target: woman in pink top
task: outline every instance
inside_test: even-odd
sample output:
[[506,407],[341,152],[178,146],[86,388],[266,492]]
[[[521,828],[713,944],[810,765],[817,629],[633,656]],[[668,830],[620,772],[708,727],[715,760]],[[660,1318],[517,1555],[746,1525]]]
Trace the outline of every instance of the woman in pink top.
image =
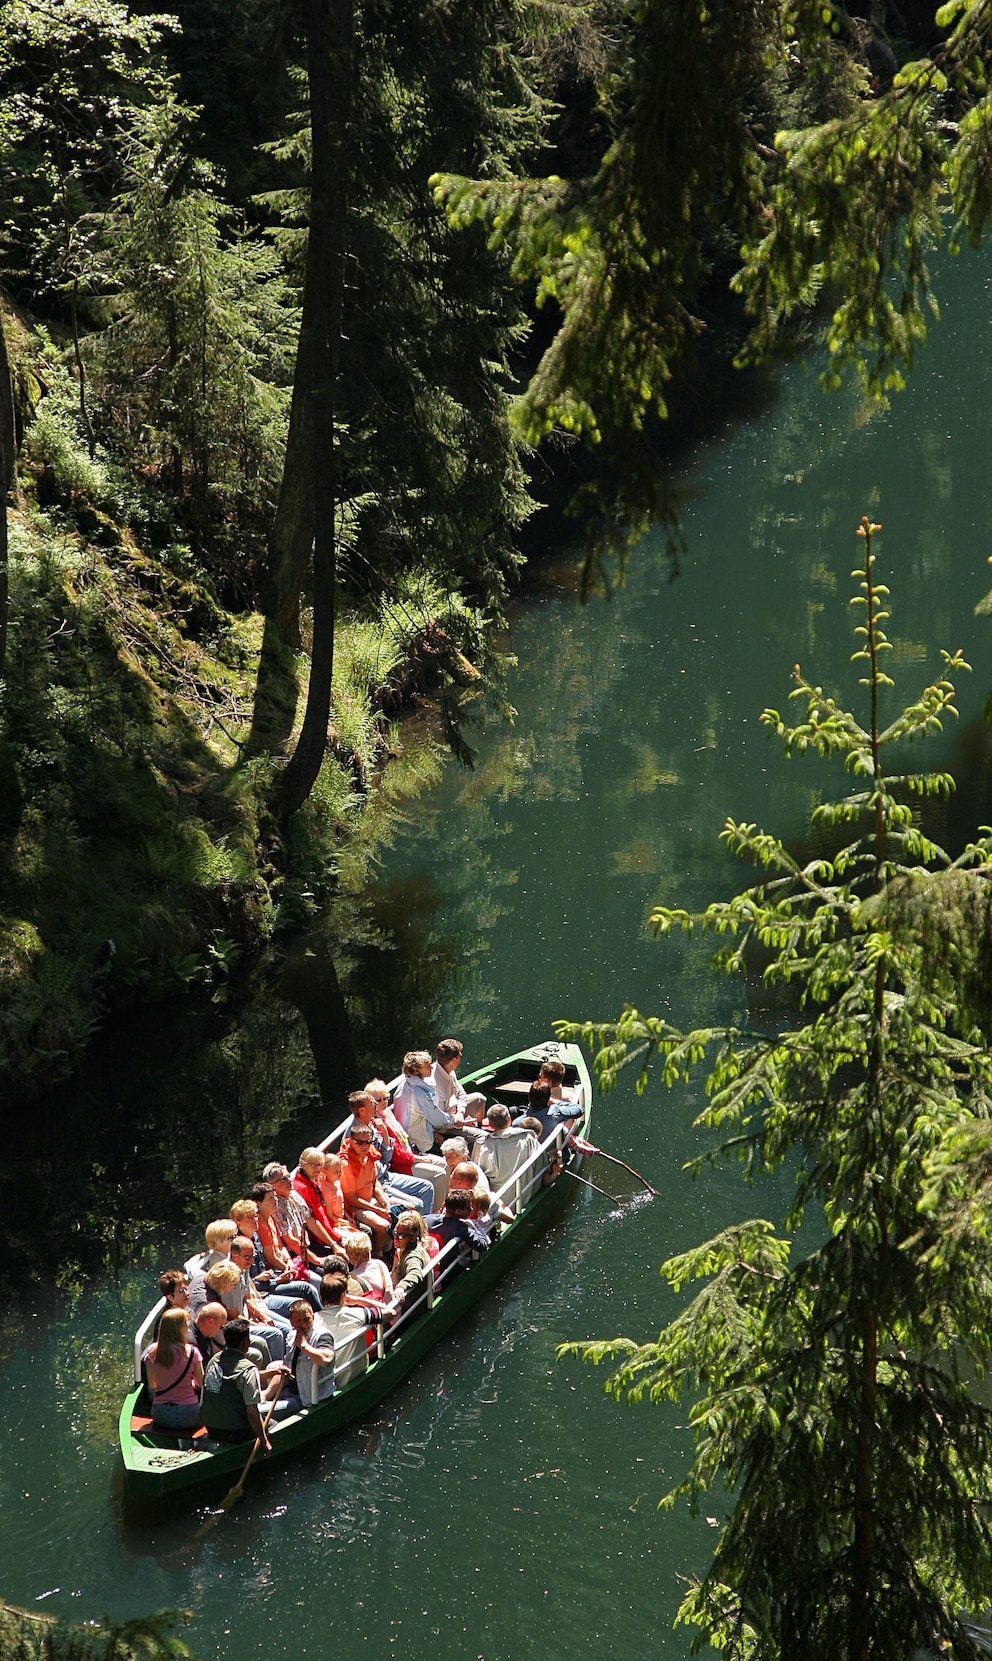
[[201,1423],[200,1401],[203,1379],[202,1359],[198,1348],[187,1341],[189,1316],[188,1309],[167,1309],[161,1318],[157,1341],[150,1346],[145,1355],[149,1388],[153,1395],[152,1418],[157,1427],[169,1430],[186,1430],[194,1428]]

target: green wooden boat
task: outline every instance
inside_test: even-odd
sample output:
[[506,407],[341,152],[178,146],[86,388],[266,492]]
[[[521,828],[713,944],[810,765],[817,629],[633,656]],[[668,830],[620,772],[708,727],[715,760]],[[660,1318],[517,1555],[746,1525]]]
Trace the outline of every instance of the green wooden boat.
[[[372,1410],[440,1339],[477,1302],[544,1229],[576,1189],[566,1174],[544,1187],[548,1153],[568,1136],[561,1128],[544,1140],[537,1154],[498,1191],[515,1215],[491,1246],[467,1271],[459,1265],[457,1243],[449,1244],[434,1262],[434,1285],[384,1331],[379,1327],[377,1345],[366,1371],[319,1404],[270,1422],[271,1453],[265,1465],[314,1439],[341,1430]],[[184,1437],[155,1430],[149,1417],[150,1403],[140,1379],[140,1360],[165,1301],[153,1308],[135,1336],[135,1385],[124,1401],[119,1420],[119,1437],[128,1491],[145,1496],[173,1495],[215,1481],[233,1482],[240,1473],[253,1443],[221,1444],[208,1442],[204,1431]],[[545,1060],[559,1059],[566,1067],[565,1088],[581,1087],[582,1116],[574,1129],[589,1135],[593,1089],[579,1046],[549,1042],[531,1047],[466,1076],[463,1084],[485,1092],[491,1101],[518,1107]],[[343,1135],[346,1121],[327,1137],[323,1147],[334,1149]],[[578,1170],[582,1156],[573,1150],[569,1169]]]

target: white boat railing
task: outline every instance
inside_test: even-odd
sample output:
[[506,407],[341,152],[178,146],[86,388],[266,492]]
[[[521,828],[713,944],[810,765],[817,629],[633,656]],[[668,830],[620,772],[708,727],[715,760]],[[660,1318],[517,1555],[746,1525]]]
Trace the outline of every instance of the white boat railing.
[[343,1139],[351,1123],[352,1115],[349,1114],[332,1130],[325,1139],[316,1145],[322,1153],[329,1151],[336,1151]]
[[[379,1327],[377,1348],[380,1356],[384,1353],[386,1334],[392,1340],[421,1313],[425,1298],[428,1311],[448,1281],[464,1267],[466,1243],[453,1239],[443,1247],[425,1275],[425,1295],[418,1295],[393,1322]],[[561,1154],[571,1133],[563,1124],[551,1132],[518,1171],[514,1172],[494,1195],[509,1206],[512,1193],[517,1217],[529,1198],[542,1184],[552,1153]],[[480,1255],[471,1252],[473,1262]]]
[[142,1323],[135,1335],[134,1344],[134,1384],[140,1384],[142,1379],[141,1364],[141,1359],[157,1320],[166,1307],[166,1300],[163,1295],[158,1301]]
[[405,1306],[400,1314],[380,1328],[380,1344],[385,1332],[392,1343],[423,1311],[425,1304],[428,1311],[432,1309],[435,1301],[449,1281],[460,1272],[463,1266],[462,1250],[464,1243],[458,1240],[452,1240],[442,1247],[437,1256],[430,1261],[423,1278],[423,1289]]

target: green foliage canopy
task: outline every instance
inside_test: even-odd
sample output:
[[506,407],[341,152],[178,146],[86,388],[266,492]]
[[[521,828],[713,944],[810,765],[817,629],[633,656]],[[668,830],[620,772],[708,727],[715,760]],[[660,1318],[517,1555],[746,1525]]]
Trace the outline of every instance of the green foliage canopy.
[[164,33],[176,21],[164,15],[135,16],[126,5],[95,0],[7,0],[0,37],[0,248],[16,290],[35,304],[62,294],[89,269],[99,218],[120,179],[118,145],[136,109],[154,99],[160,89],[160,70],[155,54]]
[[522,438],[534,445],[556,426],[584,435],[597,451],[597,478],[576,499],[596,555],[586,574],[593,582],[599,573],[598,555],[659,520],[674,529],[678,516],[658,442],[657,419],[667,414],[668,383],[730,284],[751,314],[737,361],[754,362],[791,345],[813,306],[827,306],[828,388],[852,372],[873,398],[901,388],[935,306],[925,257],[950,224],[952,245],[981,243],[992,210],[992,11],[987,0],[954,0],[936,13],[941,36],[932,53],[899,63],[873,5],[871,22],[843,5],[793,0],[714,7],[697,0],[631,0],[595,10],[605,51],[595,77],[599,119],[608,137],[597,168],[587,175],[487,179],[446,171],[433,180],[436,198],[458,227],[483,222],[493,247],[510,250],[513,274],[556,312],[555,333],[514,412]]
[[712,7],[690,0],[640,0],[597,13],[607,51],[595,85],[609,141],[593,176],[478,180],[447,172],[434,178],[435,196],[458,227],[483,222],[493,247],[509,249],[516,278],[536,285],[537,302],[557,308],[559,325],[515,411],[519,432],[532,445],[557,426],[582,434],[604,452],[599,479],[585,490],[578,503],[594,542],[619,545],[624,534],[673,517],[653,419],[667,414],[666,389],[680,356],[703,325],[698,312],[699,289],[716,262],[726,261],[764,210],[774,109],[820,114],[849,109],[865,78],[862,70],[835,43],[831,9],[804,0]]
[[111,286],[102,308],[111,322],[90,338],[87,355],[96,372],[104,416],[134,465],[154,466],[183,500],[191,527],[225,547],[226,572],[250,592],[250,569],[245,569],[244,544],[271,516],[282,458],[299,312],[272,241],[247,234],[221,199],[212,170],[187,152],[186,142],[194,114],[178,103],[168,87],[156,104],[136,114],[120,148],[121,180],[105,219],[102,234]]
[[[455,30],[441,12],[422,15],[356,7],[348,157],[348,221],[336,439],[340,500],[353,503],[353,529],[340,571],[353,592],[376,598],[414,568],[496,610],[502,605],[520,561],[513,537],[531,507],[509,418],[509,357],[524,329],[519,303],[506,281],[506,259],[486,250],[482,236],[457,236],[431,201],[426,182],[442,161],[506,178],[539,139],[543,106],[528,77],[517,5],[490,0],[462,16]],[[293,185],[266,194],[262,203],[279,217],[275,235],[291,270],[299,271],[307,234],[310,192]],[[290,178],[310,173],[310,141],[305,85],[292,129],[271,151]]]

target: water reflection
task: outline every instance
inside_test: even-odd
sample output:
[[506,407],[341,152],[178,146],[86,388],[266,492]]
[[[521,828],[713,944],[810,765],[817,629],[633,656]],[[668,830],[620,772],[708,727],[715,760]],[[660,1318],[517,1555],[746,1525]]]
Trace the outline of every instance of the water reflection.
[[672,941],[658,951],[645,939],[644,917],[656,902],[697,907],[740,883],[740,869],[721,853],[717,836],[726,816],[755,821],[799,847],[816,803],[844,782],[838,765],[786,759],[757,720],[765,704],[787,709],[793,662],[855,710],[865,698],[850,657],[855,525],[865,509],[883,522],[878,573],[892,588],[893,689],[882,712],[884,721],[940,669],[939,649],[963,646],[977,673],[960,681],[961,718],[913,764],[949,767],[959,787],[948,803],[925,803],[926,827],[955,854],[992,815],[992,734],[980,715],[992,678],[989,623],[973,614],[988,586],[986,566],[992,508],[980,485],[992,432],[992,410],[972,389],[984,370],[984,291],[977,298],[975,265],[948,262],[940,275],[947,315],[907,394],[887,410],[823,396],[811,371],[790,374],[772,419],[699,456],[694,480],[707,482],[684,516],[689,556],[679,581],[670,585],[660,542],[641,544],[624,595],[592,618],[578,611],[571,593],[549,593],[514,621],[514,646],[527,670],[513,692],[520,711],[514,728],[491,736],[471,777],[451,773],[418,814],[402,853],[404,880],[431,884],[443,868],[444,905],[432,908],[425,952],[443,951],[459,965],[426,1025],[459,1028],[504,1051],[515,1043],[522,1008],[534,1019],[614,1015],[623,999],[695,1022],[729,1015],[736,993],[708,976],[706,949]]
[[[325,1133],[341,1114],[347,1093],[372,1072],[395,1071],[398,1054],[454,968],[449,948],[416,949],[431,902],[415,882],[370,904],[368,926],[347,967],[352,1020],[325,940],[317,933],[287,955],[277,983],[267,974],[233,989],[223,1001],[186,1002],[131,1011],[98,1038],[80,1075],[5,1126],[5,1157],[0,1176],[0,1285],[10,1315],[0,1326],[0,1364],[23,1339],[25,1321],[41,1307],[53,1315],[71,1309],[83,1290],[105,1279],[117,1286],[127,1265],[145,1261],[151,1287],[160,1268],[185,1255],[209,1218],[224,1214],[273,1156],[294,1163],[301,1147]],[[108,1369],[93,1356],[94,1377]],[[120,1333],[119,1314],[106,1330]],[[390,929],[376,914],[396,919]]]
[[[232,1199],[283,1139],[288,1127],[307,1119],[318,1101],[314,1064],[300,1014],[285,1002],[257,993],[243,1001],[138,1011],[98,1042],[82,1074],[42,1103],[39,1114],[23,1113],[7,1128],[0,1197],[3,1237],[0,1270],[8,1298],[34,1304],[40,1294],[60,1306],[106,1275],[116,1282],[123,1267],[147,1255],[155,1259],[178,1237],[197,1238],[207,1217],[226,1213]],[[9,1334],[0,1325],[0,1345]]]

